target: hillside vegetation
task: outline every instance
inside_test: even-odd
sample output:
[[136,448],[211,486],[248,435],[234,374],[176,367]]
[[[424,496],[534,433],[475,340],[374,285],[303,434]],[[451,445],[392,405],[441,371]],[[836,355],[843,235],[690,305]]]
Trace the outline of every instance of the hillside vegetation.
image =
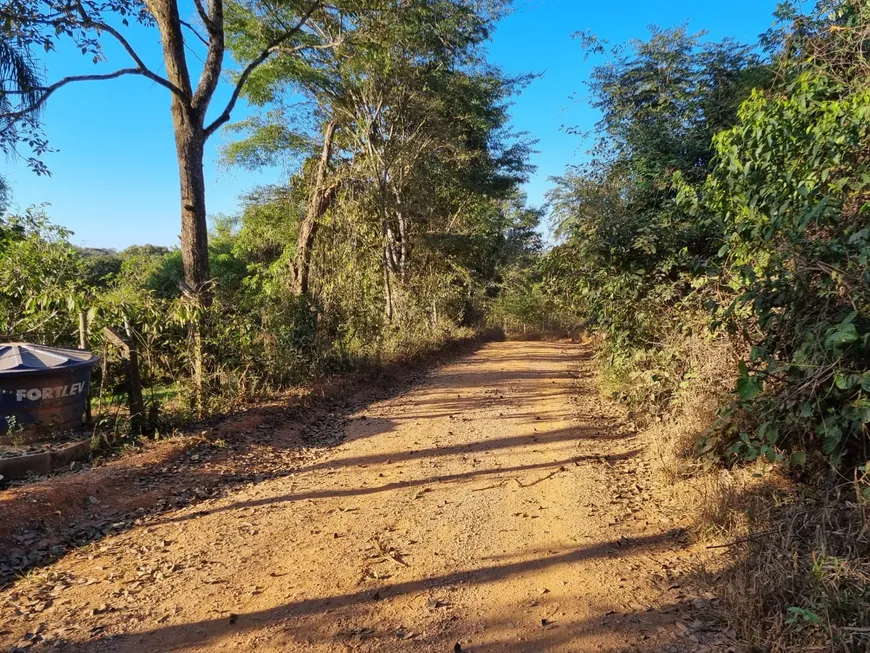
[[[565,310],[578,312],[597,337],[607,388],[627,403],[636,419],[648,426],[661,452],[662,472],[673,479],[725,465],[736,469],[705,478],[716,486],[701,507],[698,530],[723,529],[740,542],[734,568],[724,572],[734,622],[751,641],[772,645],[775,650],[803,650],[812,642],[836,650],[862,650],[868,620],[868,515],[870,488],[867,463],[870,414],[870,224],[868,220],[870,109],[870,68],[865,57],[870,11],[862,2],[823,2],[807,17],[782,7],[776,27],[764,36],[761,50],[730,42],[712,43],[681,29],[655,31],[649,41],[610,51],[609,62],[596,67],[588,87],[603,116],[591,162],[556,179],[551,195],[554,223],[562,242],[543,256],[544,286]],[[593,56],[605,54],[608,46],[587,35],[583,40]]]

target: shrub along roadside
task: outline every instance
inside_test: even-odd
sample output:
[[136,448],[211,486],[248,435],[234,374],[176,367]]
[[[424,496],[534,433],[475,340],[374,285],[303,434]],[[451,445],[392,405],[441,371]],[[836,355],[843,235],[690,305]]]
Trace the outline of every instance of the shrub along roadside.
[[[124,371],[116,351],[103,340],[102,327],[128,328],[138,347],[147,414],[160,410],[160,419],[150,426],[164,433],[196,417],[192,377],[195,350],[188,326],[195,318],[203,327],[207,396],[206,414],[225,413],[242,404],[260,400],[280,390],[330,375],[416,357],[441,349],[451,340],[464,340],[486,327],[481,321],[462,324],[462,316],[473,308],[485,316],[488,301],[480,286],[459,286],[446,292],[434,283],[435,297],[425,295],[406,301],[401,317],[392,323],[366,306],[369,296],[351,293],[343,283],[312,298],[288,296],[279,301],[263,282],[257,262],[246,258],[239,246],[240,236],[217,228],[211,244],[217,271],[213,303],[205,309],[195,309],[179,292],[180,269],[178,251],[137,246],[119,253],[99,253],[109,271],[99,276],[92,275],[94,254],[71,245],[68,232],[51,224],[41,209],[34,209],[21,216],[8,216],[2,223],[6,236],[0,251],[0,283],[4,290],[0,308],[3,330],[10,337],[59,346],[78,347],[78,313],[84,310],[88,316],[91,349],[103,357],[105,363],[94,371],[92,389],[97,427],[105,443],[127,438]],[[361,266],[357,273],[345,274],[347,285],[361,283],[372,270]],[[524,251],[522,239],[514,245]],[[440,314],[432,315],[433,304]]]
[[749,360],[740,364],[736,403],[722,416],[721,425],[701,446],[705,452],[727,443],[726,453],[750,460],[762,454],[773,461],[792,451],[792,462],[803,462],[809,449],[856,464],[867,460],[867,425],[870,421],[870,216],[870,171],[865,150],[870,134],[870,89],[852,89],[822,72],[803,73],[787,87],[766,97],[756,91],[741,107],[738,126],[716,136],[717,166],[701,190],[701,210],[722,229],[723,280],[737,294],[731,304],[721,308],[720,317],[742,332],[751,347]]

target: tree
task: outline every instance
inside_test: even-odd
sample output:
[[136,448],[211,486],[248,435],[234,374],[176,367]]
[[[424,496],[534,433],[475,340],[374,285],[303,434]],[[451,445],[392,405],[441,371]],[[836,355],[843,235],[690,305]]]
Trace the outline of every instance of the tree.
[[563,242],[547,254],[543,268],[551,291],[567,310],[575,310],[589,327],[606,336],[603,341],[613,376],[625,379],[624,390],[647,410],[658,410],[679,390],[682,360],[657,343],[677,342],[688,324],[704,323],[706,304],[715,302],[716,253],[721,244],[718,228],[677,204],[678,193],[700,186],[712,168],[715,152],[711,136],[736,124],[738,108],[754,87],[769,84],[771,69],[752,48],[730,41],[708,42],[682,28],[653,30],[649,39],[611,48],[586,35],[585,44],[593,54],[608,54],[607,60],[593,69],[589,83],[593,105],[603,113],[589,161],[556,178],[549,194],[555,231]]
[[[339,123],[335,120],[328,120],[323,126],[323,135],[317,153],[317,143],[289,129],[282,112],[270,112],[266,120],[255,118],[232,126],[233,130],[249,132],[248,138],[232,143],[224,149],[224,160],[228,163],[253,169],[277,163],[278,155],[308,153],[298,173],[290,183],[294,188],[289,191],[290,195],[307,194],[304,213],[298,223],[293,225],[292,234],[286,230],[283,235],[295,239],[295,252],[288,260],[292,279],[289,290],[297,297],[308,296],[311,256],[320,221],[336,200],[341,186],[340,178],[332,168],[335,141]],[[252,204],[262,209],[264,204],[272,204],[276,200],[293,211],[299,207],[287,201],[288,189],[260,189],[260,195],[265,190],[270,199],[257,196]],[[247,225],[252,221],[249,212]]]
[[608,54],[608,62],[594,67],[588,86],[592,96],[591,104],[604,115],[596,126],[599,136],[595,153],[602,161],[630,163],[636,193],[654,193],[669,188],[671,175],[676,171],[693,181],[703,180],[713,155],[711,139],[714,134],[734,124],[738,107],[750,89],[766,84],[771,73],[751,47],[728,39],[718,42],[702,43],[703,32],[692,34],[684,27],[667,29],[652,27],[650,39],[611,48],[593,36],[583,35],[583,43],[590,54]]
[[337,182],[327,184],[327,173],[330,163],[335,135],[338,125],[336,121],[329,121],[325,127],[320,157],[318,161],[305,217],[300,224],[293,267],[293,281],[291,289],[295,296],[307,296],[311,256],[313,246],[320,219],[335,199],[339,186]]
[[[352,14],[353,35],[327,54],[315,52],[299,66],[289,66],[280,56],[255,72],[249,90],[254,103],[279,101],[284,91],[302,92],[310,102],[317,126],[310,131],[324,133],[324,139],[308,139],[309,162],[303,166],[309,189],[308,210],[299,227],[293,269],[293,292],[299,294],[307,285],[310,252],[320,219],[341,189],[371,202],[383,240],[381,252],[386,314],[393,315],[394,295],[407,281],[412,236],[408,221],[423,218],[425,204],[435,204],[430,189],[433,177],[449,168],[456,182],[465,162],[482,179],[499,167],[525,165],[525,151],[495,152],[501,145],[497,133],[507,119],[502,103],[522,81],[503,79],[498,72],[484,67],[478,48],[486,38],[502,4],[470,0],[437,2],[381,0]],[[246,121],[250,137],[228,149],[229,158],[247,165],[274,161],[275,153],[298,150],[300,138],[287,128],[285,115],[274,111],[266,121]],[[262,47],[256,16],[239,22],[230,42],[243,55]],[[337,149],[343,157],[327,180],[332,152]],[[484,172],[483,161],[489,157],[491,172]],[[352,181],[342,186],[342,176]],[[504,186],[515,184],[513,176]]]
[[[279,51],[285,56],[297,56],[311,48],[327,48],[331,46],[325,30],[314,25],[318,22],[330,24],[341,21],[338,8],[318,0],[285,0],[273,8],[250,1],[247,11],[274,14],[270,29],[264,33],[263,46],[242,60],[243,68],[237,76],[228,101],[216,116],[209,118],[207,114],[224,69],[226,45],[226,11],[236,5],[225,6],[224,0],[194,0],[198,26],[182,18],[178,0],[112,0],[106,4],[95,0],[6,0],[0,9],[2,44],[0,62],[29,61],[34,46],[52,50],[58,41],[66,37],[97,63],[105,58],[101,41],[110,37],[122,47],[132,64],[107,73],[73,75],[46,85],[28,79],[13,103],[4,91],[5,107],[0,106],[1,135],[7,144],[23,140],[43,146],[29,134],[38,124],[35,116],[53,94],[68,84],[87,81],[104,81],[130,75],[142,76],[169,91],[179,171],[181,210],[181,249],[186,283],[204,303],[209,303],[209,264],[203,160],[205,142],[229,119],[252,72]],[[131,20],[160,32],[165,77],[149,67],[124,34]],[[204,58],[198,80],[194,85],[194,73],[188,63],[186,50],[204,50]]]

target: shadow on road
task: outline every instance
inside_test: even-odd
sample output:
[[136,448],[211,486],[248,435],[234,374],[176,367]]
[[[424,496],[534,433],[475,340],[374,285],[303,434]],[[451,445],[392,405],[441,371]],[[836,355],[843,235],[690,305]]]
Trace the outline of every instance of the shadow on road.
[[[261,632],[278,625],[297,642],[302,641],[309,645],[335,642],[344,637],[379,641],[385,647],[368,650],[393,650],[400,647],[395,631],[358,633],[368,630],[348,628],[349,624],[364,625],[375,605],[381,610],[392,601],[446,589],[490,584],[516,575],[531,574],[557,566],[586,561],[649,554],[678,547],[683,531],[678,529],[644,537],[619,539],[520,562],[511,562],[397,583],[376,589],[372,588],[351,593],[289,602],[273,608],[187,623],[174,624],[134,633],[85,641],[69,640],[51,642],[62,650],[163,651],[193,647],[204,647],[217,640],[226,640],[255,630]],[[488,633],[516,632],[518,623],[529,622],[526,640],[509,642],[496,640],[476,646],[472,643],[463,645],[463,649],[475,653],[499,650],[541,652],[560,644],[575,643],[579,645],[586,639],[604,633],[617,634],[624,640],[636,632],[638,642],[630,649],[621,648],[611,650],[654,651],[660,649],[643,647],[644,635],[674,624],[679,617],[678,605],[667,606],[644,610],[623,612],[601,609],[597,617],[578,621],[561,621],[556,617],[548,624],[536,623],[517,612],[515,620],[486,624],[481,638],[488,641]],[[401,641],[403,650],[412,650],[420,646],[444,646],[444,651],[452,650],[453,640],[439,642],[421,634],[416,641]]]
[[[480,402],[461,395],[480,388],[511,388],[511,399],[520,402],[562,394],[557,390],[545,393],[522,389],[529,380],[552,376],[554,382],[568,375],[527,369],[476,373],[460,387],[455,373],[428,376],[432,369],[449,362],[460,368],[478,365],[478,351],[486,344],[481,340],[450,345],[440,354],[427,359],[387,365],[350,386],[322,390],[323,396],[257,407],[202,425],[204,437],[177,447],[164,447],[161,455],[152,455],[144,462],[127,457],[79,473],[63,475],[0,494],[0,588],[30,570],[53,562],[75,548],[156,520],[172,520],[171,512],[206,500],[227,496],[236,488],[315,469],[332,469],[339,465],[377,464],[391,457],[379,456],[306,465],[310,458],[346,441],[350,415],[368,410],[375,403],[396,397],[419,385],[431,392],[441,390],[441,396],[409,403],[404,419],[430,419],[454,414],[459,417]],[[497,450],[525,444],[522,438],[504,438],[456,448],[433,448],[393,453],[393,461]],[[605,435],[566,430],[530,434],[529,443],[566,442],[584,437],[623,437],[617,433]],[[531,354],[536,360],[565,361],[564,343],[539,343]],[[377,436],[395,427],[391,420],[370,420],[375,428],[356,429],[352,439]],[[563,415],[532,414],[528,412],[508,415],[513,419],[568,418]],[[524,358],[487,355],[487,364],[516,363]],[[364,493],[383,491],[376,488],[349,490]],[[451,482],[451,478],[429,480],[421,483]],[[499,401],[497,393],[483,401]],[[562,464],[572,464],[576,459],[568,457]],[[577,347],[577,356],[586,355]]]

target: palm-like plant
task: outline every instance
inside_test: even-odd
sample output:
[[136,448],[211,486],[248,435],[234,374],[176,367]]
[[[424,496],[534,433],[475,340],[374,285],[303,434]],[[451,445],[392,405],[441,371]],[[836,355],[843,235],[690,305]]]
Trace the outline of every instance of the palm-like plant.
[[42,85],[42,80],[36,63],[28,50],[17,47],[13,41],[2,39],[0,43],[0,114],[6,114],[18,108],[24,109],[37,103]]
[[[35,153],[47,152],[47,145],[39,130],[41,106],[40,99],[45,91],[41,68],[28,48],[19,45],[14,38],[0,38],[0,151],[10,157],[21,156],[17,149],[18,142],[26,142]],[[48,174],[47,169],[36,157],[23,157],[37,174]],[[0,209],[6,194],[5,184],[0,177]]]

